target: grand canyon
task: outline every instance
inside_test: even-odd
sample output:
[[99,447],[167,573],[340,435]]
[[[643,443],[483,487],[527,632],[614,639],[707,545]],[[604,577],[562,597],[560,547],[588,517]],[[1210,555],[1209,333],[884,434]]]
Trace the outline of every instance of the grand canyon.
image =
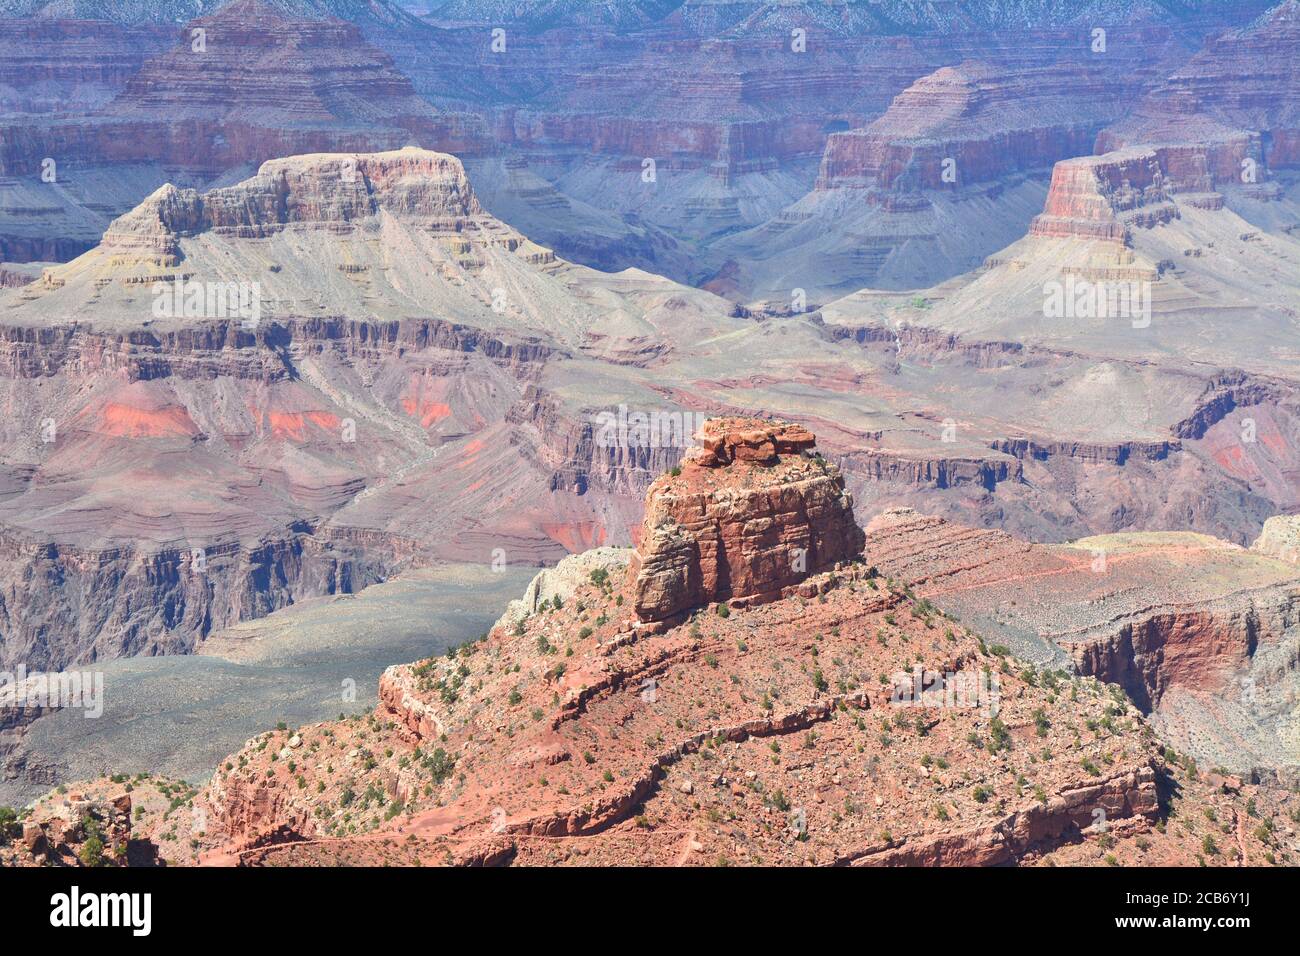
[[159,0],[0,0],[0,865],[17,867],[728,866],[1294,867],[1300,854],[1300,0],[954,0],[540,0]]

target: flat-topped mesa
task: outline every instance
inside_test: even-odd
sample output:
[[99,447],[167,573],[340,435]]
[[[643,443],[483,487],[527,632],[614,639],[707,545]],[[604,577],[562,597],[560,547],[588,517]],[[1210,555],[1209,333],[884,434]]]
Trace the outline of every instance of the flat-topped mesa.
[[822,190],[846,187],[901,191],[953,189],[960,185],[994,181],[1014,173],[1045,168],[1064,158],[1090,153],[1098,131],[1121,114],[1134,85],[1131,77],[1079,63],[1029,69],[969,60],[922,77],[897,96],[884,114],[864,128],[831,134],[827,140],[816,188]]
[[180,239],[208,232],[242,238],[264,238],[300,224],[343,234],[354,230],[358,222],[385,212],[437,234],[499,241],[511,248],[525,240],[483,211],[458,158],[409,146],[400,150],[367,154],[333,153],[309,154],[268,161],[248,181],[203,193],[166,184],[130,212],[116,219],[105,233],[104,244],[115,252],[176,257]]
[[1031,222],[1030,234],[1041,238],[1076,238],[1088,240],[1103,240],[1124,244],[1128,241],[1130,226],[1148,226],[1177,217],[1177,211],[1166,193],[1166,176],[1155,150],[1132,149],[1109,154],[1066,160],[1055,165],[1044,212]]
[[801,425],[752,419],[724,418],[707,420],[696,437],[701,444],[687,452],[680,468],[658,479],[649,490],[640,541],[629,568],[635,591],[634,611],[642,624],[674,621],[695,608],[727,600],[742,606],[777,599],[808,576],[860,555],[865,537],[853,517],[853,503],[838,468],[814,452],[815,436]]

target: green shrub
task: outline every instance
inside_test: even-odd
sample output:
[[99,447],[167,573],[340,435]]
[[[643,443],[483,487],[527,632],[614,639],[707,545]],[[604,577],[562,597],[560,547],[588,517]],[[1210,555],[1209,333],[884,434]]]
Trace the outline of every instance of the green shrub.
[[7,845],[11,839],[17,838],[21,833],[17,812],[14,808],[6,806],[0,806],[0,846]]
[[104,861],[104,844],[98,833],[92,833],[83,844],[77,855],[83,866],[90,868],[102,866]]
[[443,748],[437,748],[434,753],[425,759],[424,766],[431,774],[434,783],[440,784],[450,777],[454,771],[456,762],[454,758],[450,757]]

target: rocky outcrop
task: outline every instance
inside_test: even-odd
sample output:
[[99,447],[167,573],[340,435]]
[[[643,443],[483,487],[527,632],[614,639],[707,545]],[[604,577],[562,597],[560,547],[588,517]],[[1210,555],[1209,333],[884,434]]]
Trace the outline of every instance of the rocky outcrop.
[[837,468],[812,452],[816,438],[803,427],[748,419],[715,419],[707,422],[698,436],[702,444],[685,455],[681,467],[656,481],[650,489],[641,537],[630,568],[636,595],[634,609],[641,622],[665,621],[715,601],[752,603],[773,598],[812,573],[852,559],[861,553],[862,533],[853,520],[852,502]]
[[1283,607],[1258,608],[1248,605],[1157,612],[1121,624],[1112,635],[1074,644],[1069,648],[1078,671],[1121,686],[1145,712],[1158,708],[1166,691],[1179,686],[1224,693],[1235,673],[1243,672],[1261,641],[1276,638],[1295,622],[1300,599],[1294,599]]
[[1204,392],[1188,416],[1173,426],[1172,430],[1177,439],[1196,440],[1203,438],[1209,430],[1229,416],[1234,410],[1259,404],[1285,402],[1290,396],[1290,387],[1283,382],[1259,378],[1240,372],[1227,372],[1216,376],[1208,382]]
[[151,546],[145,539],[108,548],[76,547],[0,532],[0,576],[9,582],[0,611],[4,640],[0,645],[0,668],[25,663],[32,669],[59,670],[74,664],[129,656],[189,653],[213,630],[261,616],[310,596],[352,592],[387,577],[401,562],[390,549],[385,557],[376,541],[363,549],[298,532],[249,544],[233,540],[206,543],[201,561],[187,548]]
[[[646,560],[661,554],[642,541],[627,575],[615,575],[623,555],[608,549],[569,562],[530,586],[521,616],[507,615],[482,639],[383,673],[375,714],[262,733],[221,763],[193,809],[213,825],[192,838],[200,862],[242,864],[545,865],[580,860],[587,865],[683,865],[724,860],[752,865],[1024,865],[1064,855],[1095,864],[1160,843],[1175,861],[1193,860],[1204,840],[1199,829],[1162,826],[1170,797],[1187,809],[1221,811],[1223,792],[1200,787],[1193,768],[1169,788],[1181,762],[1148,727],[1148,717],[1121,692],[1036,655],[1032,663],[994,640],[1057,628],[1064,643],[1116,611],[1094,589],[1104,584],[1090,546],[1044,547],[896,509],[872,521],[867,552],[872,559],[825,568],[837,540],[863,546],[836,473],[818,468],[811,431],[777,421],[709,419],[678,473],[655,482],[646,507],[674,524],[687,508],[698,518],[694,578],[771,588],[771,548],[741,547],[766,528],[822,543],[819,569],[760,604],[737,592],[734,609],[641,627],[627,613],[644,605]],[[1108,539],[1113,569],[1131,588],[1169,590],[1169,563],[1200,562],[1204,570],[1172,585],[1182,594],[1219,587],[1225,573],[1258,584],[1261,568],[1287,580],[1276,562],[1192,534]],[[1205,680],[1215,662],[1249,652],[1188,633],[1145,655],[1180,681]],[[1253,817],[1276,818],[1280,796],[1262,787],[1250,794]],[[1240,836],[1241,854],[1264,853],[1271,835],[1261,830]],[[706,805],[727,816],[724,827],[700,817]],[[1293,849],[1272,843],[1269,852],[1288,863]],[[1050,587],[1054,599],[1024,599]],[[647,535],[667,526],[648,517]]]
[[[265,776],[240,772],[241,768],[217,771],[208,787],[205,796],[208,804],[213,810],[226,841],[240,849],[309,837],[316,831],[310,813],[291,800],[291,791],[280,781]],[[285,744],[284,750],[286,759],[294,754]]]
[[1129,226],[1151,225],[1177,216],[1177,211],[1166,193],[1166,175],[1156,151],[1135,149],[1101,156],[1079,158],[1058,163],[1053,170],[1051,187],[1043,212],[1031,224],[1030,234],[1038,237],[1104,240],[1122,245],[1127,243]]
[[39,273],[30,267],[7,265],[0,267],[0,289],[9,288],[20,288],[36,280]]
[[545,604],[549,605],[570,600],[578,588],[592,580],[592,575],[603,576],[607,579],[625,574],[632,553],[630,549],[606,547],[589,550],[563,558],[555,567],[542,570],[531,581],[522,598],[510,602],[494,626],[513,630],[519,621],[537,612]]
[[1267,519],[1259,536],[1251,547],[1254,550],[1293,564],[1300,564],[1300,515],[1279,515]]
[[1112,443],[1053,441],[1019,437],[1011,439],[1000,439],[991,443],[991,447],[1021,460],[1047,461],[1056,458],[1068,458],[1091,464],[1107,464],[1121,466],[1132,460],[1147,462],[1163,461],[1172,453],[1180,449],[1180,443],[1176,441],[1136,441]]
[[533,339],[508,339],[471,327],[435,318],[406,321],[365,320],[340,317],[302,318],[246,331],[239,321],[202,321],[174,330],[133,329],[120,331],[98,330],[72,324],[43,327],[0,325],[0,373],[25,380],[57,374],[80,375],[108,374],[128,382],[163,379],[208,380],[225,377],[268,384],[294,377],[279,348],[288,346],[312,356],[332,355],[370,360],[399,357],[409,350],[437,349],[455,353],[477,353],[504,367],[524,373],[558,354],[555,348]]
[[1206,536],[1183,533],[1131,533],[1085,538],[1068,546],[1026,544],[997,531],[969,528],[899,508],[877,515],[868,526],[867,555],[880,570],[964,621],[978,621],[986,640],[1005,641],[1016,653],[1068,663],[1073,670],[1119,686],[1143,712],[1151,715],[1181,750],[1185,747],[1202,759],[1243,772],[1295,764],[1286,741],[1291,739],[1296,679],[1296,637],[1300,623],[1300,576],[1294,567],[1271,560],[1270,549],[1283,548],[1294,519],[1274,519],[1255,548],[1247,549]]
[[426,694],[423,679],[426,673],[417,666],[405,665],[396,665],[386,669],[380,678],[378,690],[379,710],[394,721],[404,735],[415,741],[434,740],[446,733],[448,729],[436,703]]
[[[557,314],[572,325],[574,342],[599,333],[601,317],[638,329],[633,347],[658,355],[623,309],[584,306],[594,274],[556,259],[483,210],[457,158],[408,147],[381,154],[316,154],[271,161],[246,182],[205,192],[168,186],[113,223],[100,247],[77,262],[50,267],[34,282],[5,292],[5,322],[0,329],[0,374],[25,397],[23,421],[11,415],[2,433],[7,456],[0,470],[0,578],[10,583],[0,607],[0,661],[47,667],[140,654],[189,653],[214,629],[274,611],[307,597],[352,592],[447,547],[458,560],[485,561],[501,547],[513,565],[546,563],[605,542],[613,525],[625,541],[650,474],[588,481],[597,453],[579,406],[560,406],[536,385],[544,365],[566,362],[571,352],[555,338]],[[204,291],[234,285],[236,276],[268,313],[250,324],[238,318],[155,308],[170,279]],[[660,309],[683,326],[713,301],[678,286],[614,280],[609,292],[638,312]],[[587,429],[588,457],[568,446],[564,423]],[[510,286],[515,301],[510,310],[493,308],[498,286]],[[335,525],[329,520],[345,508],[357,516]],[[611,472],[630,471],[630,462],[608,462]],[[429,508],[429,501],[455,499],[457,506]],[[424,522],[460,524],[435,533]],[[87,493],[86,507],[69,506],[77,493]],[[674,308],[694,295],[693,311]]]
[[21,832],[14,839],[8,839],[8,834],[0,833],[0,865],[78,867],[121,866],[147,866],[156,862],[156,854],[148,841],[132,839],[132,800],[130,794],[122,794],[113,799],[100,799],[72,791],[65,796],[48,799],[14,828]]
[[[1054,163],[1091,153],[1098,132],[1123,114],[1150,81],[1149,66],[1108,56],[1080,57],[1075,50],[1037,63],[987,52],[923,76],[895,98],[884,115],[862,128],[830,133],[814,191],[757,228],[719,242],[734,264],[735,282],[752,287],[754,272],[781,262],[780,275],[798,275],[800,284],[818,288],[823,301],[858,288],[920,289],[962,273],[1022,236],[1043,200],[1042,187]],[[974,213],[983,208],[998,210],[995,216]]]
[[[203,800],[218,816],[211,858],[248,865],[445,862],[449,865],[545,865],[576,858],[589,865],[680,865],[724,859],[745,864],[906,865],[1021,865],[1077,848],[1085,862],[1164,838],[1161,779],[1172,773],[1159,741],[1143,729],[1143,717],[1117,691],[1057,669],[1017,663],[899,583],[860,565],[814,575],[783,599],[645,633],[624,617],[639,579],[577,579],[569,595],[448,654],[388,670],[374,719],[341,721],[263,734],[223,764]],[[721,476],[752,466],[777,468],[810,450],[810,433],[774,423],[714,420],[692,467]],[[956,550],[966,568],[1013,565],[1025,548],[994,532],[970,534],[900,511],[880,525],[932,557]],[[938,681],[946,694],[999,673],[987,697],[963,696],[939,706]],[[906,684],[915,667],[929,683],[914,697],[876,684],[877,673]],[[702,804],[716,806],[729,817],[724,828],[698,822]],[[1200,844],[1201,834],[1179,837],[1168,827],[1179,857]],[[927,668],[915,662],[927,645],[939,653]],[[885,540],[879,554],[888,560],[904,542]],[[1205,795],[1189,785],[1183,797],[1197,807]],[[1267,816],[1275,811],[1261,793],[1255,805]]]
[[885,449],[870,449],[845,455],[843,465],[855,478],[869,481],[896,483],[919,488],[944,489],[975,485],[991,492],[1000,482],[1021,480],[1023,472],[1020,462],[1002,456],[985,458],[936,454],[932,455],[920,454],[914,451],[893,451]]

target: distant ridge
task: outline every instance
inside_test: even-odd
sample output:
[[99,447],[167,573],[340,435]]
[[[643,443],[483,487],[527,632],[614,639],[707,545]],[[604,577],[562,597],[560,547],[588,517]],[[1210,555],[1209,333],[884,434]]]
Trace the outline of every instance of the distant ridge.
[[[236,0],[0,0],[0,18],[105,20],[125,25],[182,23],[217,12]],[[336,18],[367,27],[395,29],[404,28],[422,28],[425,24],[390,0],[260,0],[264,5],[288,15],[308,19]]]

